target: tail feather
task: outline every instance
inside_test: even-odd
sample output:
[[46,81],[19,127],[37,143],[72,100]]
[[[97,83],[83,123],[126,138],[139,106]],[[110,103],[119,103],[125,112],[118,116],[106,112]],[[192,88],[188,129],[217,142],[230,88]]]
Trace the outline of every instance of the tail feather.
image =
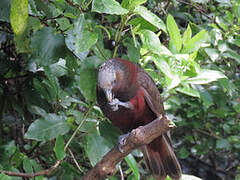
[[169,137],[166,134],[155,139],[154,141],[147,145],[143,147],[142,151],[147,165],[151,173],[157,180],[161,180],[165,179],[168,174],[172,179],[173,179],[177,180],[181,178],[181,168],[179,163],[175,155],[171,146]]

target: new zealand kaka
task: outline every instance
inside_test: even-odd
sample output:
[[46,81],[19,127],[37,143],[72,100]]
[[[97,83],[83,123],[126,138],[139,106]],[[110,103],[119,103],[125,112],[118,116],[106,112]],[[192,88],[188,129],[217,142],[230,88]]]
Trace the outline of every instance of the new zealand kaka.
[[[105,116],[109,118],[115,126],[116,126],[126,133],[140,126],[146,125],[161,115],[165,115],[165,112],[160,94],[153,80],[140,66],[130,61],[118,58],[114,58],[106,61],[100,67],[98,74],[97,97],[97,101]],[[141,148],[147,165],[150,172],[157,180],[165,179],[167,175],[174,179],[180,179],[181,175],[181,168],[172,148],[169,132],[157,138],[147,145]]]

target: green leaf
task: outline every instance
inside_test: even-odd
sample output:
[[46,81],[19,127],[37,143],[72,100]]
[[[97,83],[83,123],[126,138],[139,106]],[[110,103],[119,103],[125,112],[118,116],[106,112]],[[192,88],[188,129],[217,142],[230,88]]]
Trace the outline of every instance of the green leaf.
[[240,47],[240,37],[236,37],[236,39],[231,40],[231,44],[232,43],[237,46]]
[[6,175],[2,173],[0,175],[0,180],[12,180],[12,178],[11,177]]
[[43,85],[38,79],[34,78],[33,81],[34,86],[39,93],[40,94],[47,100],[50,101],[51,99],[51,98],[48,92],[44,86]]
[[120,131],[117,127],[113,126],[113,124],[106,121],[100,121],[99,125],[99,129],[100,135],[106,139],[112,147],[113,146],[117,144],[117,142],[118,138],[120,134]]
[[89,102],[94,101],[96,97],[96,93],[97,75],[97,71],[96,69],[92,67],[87,64],[87,61],[85,61],[85,64],[81,66],[80,73],[79,71],[79,76],[76,77],[79,86],[77,87],[79,88],[81,92],[87,100]]
[[225,56],[235,60],[239,65],[240,63],[240,55],[236,52],[232,50],[228,50],[227,52],[223,53],[223,56]]
[[216,148],[219,149],[229,149],[230,148],[230,144],[227,139],[218,139],[216,143]]
[[186,149],[185,147],[182,147],[179,151],[180,158],[182,159],[186,159],[190,154]]
[[24,32],[23,34],[17,35],[14,36],[14,40],[17,52],[20,53],[30,53],[30,48],[29,43],[30,45],[30,40],[27,34]]
[[214,102],[212,96],[206,89],[201,86],[197,89],[200,91],[200,97],[203,102],[203,105],[207,108],[212,105],[214,104]]
[[196,51],[201,47],[203,43],[207,41],[208,37],[208,34],[206,30],[203,30],[198,33],[184,45],[184,47],[182,51],[184,52],[182,53],[190,53],[194,51]]
[[38,106],[34,105],[32,105],[28,107],[28,109],[31,113],[36,114],[41,116],[45,116],[46,115],[46,111]]
[[57,135],[59,136],[57,137],[54,149],[56,156],[58,160],[63,160],[66,155],[66,153],[64,151],[64,141],[62,136],[61,135]]
[[74,22],[74,29],[69,32],[67,37],[66,40],[66,44],[69,49],[78,57],[82,60],[84,60],[88,54],[89,53],[89,49],[97,42],[98,38],[98,33],[95,31],[89,31],[89,29],[86,25],[84,14],[81,14],[79,18]]
[[87,153],[87,154],[92,166],[93,166],[111,149],[108,146],[108,142],[102,137],[100,136],[96,133],[88,133],[87,137],[86,138],[87,144],[86,142],[85,150]]
[[121,4],[123,8],[125,8],[129,10],[134,10],[135,8],[136,7],[140,5],[145,3],[147,0],[123,0]]
[[69,50],[71,50],[79,59],[83,61],[87,56],[89,52],[89,50],[87,50],[83,52],[78,52],[79,48],[77,50],[77,40],[81,39],[82,34],[83,34],[85,23],[85,21],[84,14],[81,14],[78,19],[74,22],[74,26],[73,30],[69,31],[67,36],[65,40],[67,46]]
[[50,65],[51,76],[52,75],[58,77],[62,76],[67,74],[66,65],[66,60],[61,58],[60,58],[58,62],[55,63]]
[[117,1],[113,0],[93,0],[92,5],[92,11],[95,12],[101,13],[112,14],[120,15],[128,13],[128,10],[122,7]]
[[129,155],[124,158],[126,161],[129,167],[130,167],[134,174],[136,180],[139,180],[140,178],[140,176],[138,168],[138,164],[132,154],[127,154]]
[[127,23],[134,26],[136,27],[134,28],[138,29],[133,31],[138,31],[146,29],[154,32],[157,31],[157,27],[153,25],[149,22],[144,19],[145,18],[139,17],[137,17],[132,19]]
[[211,48],[204,48],[205,51],[213,62],[214,62],[218,59],[220,55],[217,49]]
[[32,37],[31,42],[31,46],[35,55],[41,58],[41,65],[43,65],[47,66],[51,64],[53,60],[57,60],[62,57],[65,57],[66,55],[66,48],[63,35],[54,33],[54,28],[49,27],[45,27],[39,31],[35,32]]
[[69,130],[69,128],[67,124],[66,118],[67,117],[50,113],[39,119],[34,121],[30,126],[27,132],[24,137],[28,139],[33,139],[39,141],[44,141],[51,140],[55,138],[59,135],[61,134],[62,135],[66,134]]
[[28,17],[28,0],[12,0],[11,3],[11,9],[10,20],[13,31],[16,35],[19,35],[23,33],[27,25]]
[[155,56],[152,56],[154,62],[158,68],[158,69],[162,71],[165,75],[166,76],[170,79],[172,79],[173,75],[172,74],[171,69],[167,62],[165,61],[163,57],[157,55],[153,55]]
[[139,34],[143,44],[144,45],[151,51],[156,54],[162,55],[166,55],[170,56],[171,54],[171,53],[165,46],[161,44],[159,39],[157,35],[153,32],[148,30],[142,30],[137,33]]
[[189,87],[189,86],[184,85],[183,88],[180,88],[180,87],[176,89],[177,91],[190,96],[194,97],[198,97],[199,99],[200,95],[198,91],[194,89]]
[[30,161],[26,156],[23,160],[23,168],[26,173],[32,173],[33,171],[33,169]]
[[0,21],[1,21],[5,22],[3,21],[9,22],[10,13],[11,5],[11,1],[9,0],[1,0],[0,13]]
[[15,141],[13,140],[11,141],[9,141],[7,145],[4,146],[5,151],[5,155],[9,156],[10,157],[16,152],[17,148],[15,144]]
[[88,50],[95,44],[96,44],[97,40],[98,40],[98,36],[97,32],[92,32],[85,30],[84,30],[81,35],[80,33],[76,40],[76,52],[80,53],[83,52],[87,51]]
[[182,46],[182,42],[180,32],[180,30],[179,30],[177,25],[172,15],[169,14],[167,18],[167,28],[171,39],[170,42],[170,47],[173,46],[175,47],[171,48],[172,49],[176,49],[178,53],[179,52],[180,52]]
[[166,27],[163,21],[156,15],[147,9],[146,7],[142,6],[137,6],[134,10],[135,13],[138,14],[146,20],[155,26],[159,29],[164,30],[162,31],[166,32]]
[[193,84],[205,84],[209,83],[213,81],[215,81],[222,78],[227,78],[222,72],[214,70],[204,69],[200,69],[200,70],[197,75],[197,76],[192,78],[188,78],[185,82]]
[[183,35],[183,45],[186,45],[191,39],[192,35],[192,31],[190,26],[188,23],[188,26]]

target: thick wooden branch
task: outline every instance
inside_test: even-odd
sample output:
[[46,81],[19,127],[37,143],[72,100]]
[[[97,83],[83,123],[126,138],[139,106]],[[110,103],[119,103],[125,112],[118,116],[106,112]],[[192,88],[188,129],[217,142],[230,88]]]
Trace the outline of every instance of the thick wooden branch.
[[136,129],[132,130],[125,143],[122,147],[123,153],[120,152],[117,146],[115,147],[106,154],[102,159],[102,160],[97,163],[81,180],[98,180],[106,178],[114,174],[115,168],[116,165],[126,156],[135,149],[143,145],[148,144],[156,138],[158,137],[169,130],[173,127],[170,123],[171,122],[165,115],[164,117],[160,117],[156,119],[150,123],[144,126],[141,126]]

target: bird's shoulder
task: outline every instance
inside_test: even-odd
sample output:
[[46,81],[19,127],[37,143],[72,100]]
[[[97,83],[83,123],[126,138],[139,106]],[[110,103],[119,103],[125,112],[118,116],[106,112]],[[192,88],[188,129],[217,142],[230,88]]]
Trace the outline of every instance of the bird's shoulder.
[[165,114],[165,113],[162,100],[160,93],[153,80],[147,72],[139,66],[137,66],[137,82],[139,86],[144,92],[145,98],[150,108],[156,115],[158,117]]

